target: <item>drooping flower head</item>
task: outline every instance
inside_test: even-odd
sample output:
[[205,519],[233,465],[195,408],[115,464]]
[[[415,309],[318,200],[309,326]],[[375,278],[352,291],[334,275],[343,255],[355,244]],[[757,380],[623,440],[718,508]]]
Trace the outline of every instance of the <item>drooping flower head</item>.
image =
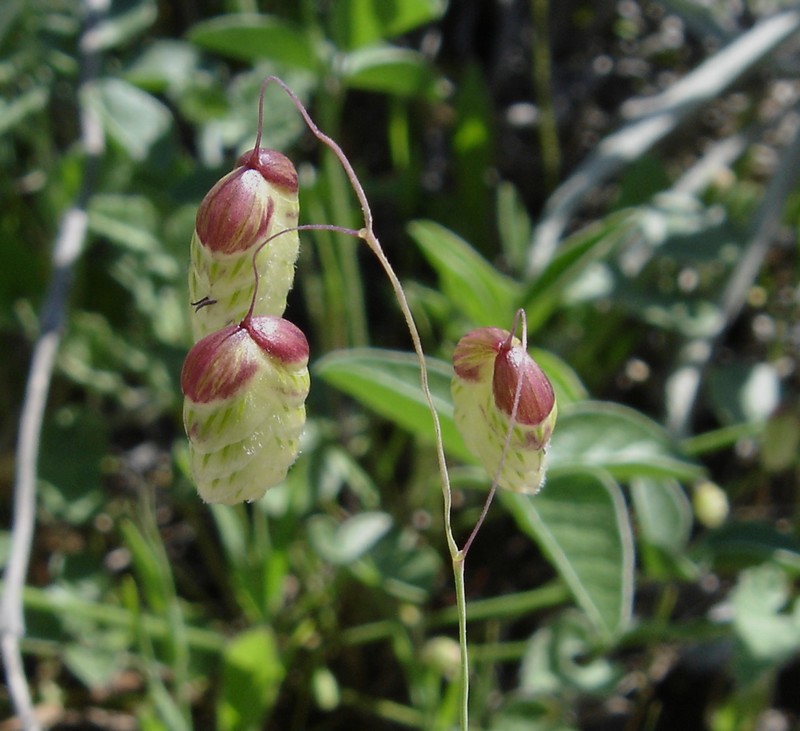
[[[455,423],[469,449],[492,476],[498,475],[498,486],[517,492],[536,493],[543,484],[546,465],[546,452],[557,417],[557,405],[552,385],[542,370],[526,351],[521,341],[508,331],[490,326],[470,331],[458,343],[453,355],[454,375],[451,388],[453,397]],[[504,459],[503,452],[510,429],[511,433]]]
[[258,499],[271,487],[281,483],[297,456],[305,420],[305,401],[311,384],[307,367],[309,351],[306,337],[295,325],[279,316],[246,317],[242,323],[225,327],[203,338],[189,351],[182,369],[181,384],[184,395],[184,425],[189,441],[191,470],[200,496],[205,502],[231,504]]

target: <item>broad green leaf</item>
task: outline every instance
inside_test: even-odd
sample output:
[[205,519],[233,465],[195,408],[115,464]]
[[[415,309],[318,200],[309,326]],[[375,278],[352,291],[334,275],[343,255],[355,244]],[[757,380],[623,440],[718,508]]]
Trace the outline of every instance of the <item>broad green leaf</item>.
[[153,611],[162,614],[166,613],[169,599],[164,590],[165,584],[172,579],[164,576],[165,568],[152,542],[131,519],[125,519],[121,524],[120,528],[138,577],[138,583],[149,605]]
[[42,481],[39,495],[42,505],[51,517],[64,520],[75,527],[91,520],[108,500],[100,465],[108,456],[109,424],[95,411],[63,408],[54,414],[45,422],[39,459],[39,473]]
[[[319,360],[314,367],[315,374],[377,413],[416,435],[432,442],[434,433],[432,418],[421,389],[419,364],[415,354],[376,349],[353,349],[331,353]],[[451,365],[428,357],[429,383],[441,424],[444,444],[457,457],[471,459],[452,419],[452,405],[450,395],[450,384],[453,372]]]
[[167,40],[158,40],[149,45],[125,73],[125,77],[132,83],[153,93],[159,93],[169,90],[183,90],[192,82],[199,62],[200,51],[185,41]]
[[338,46],[343,49],[352,49],[378,42],[406,32],[420,25],[439,19],[444,13],[446,6],[445,0],[337,0],[332,7],[332,35]]
[[368,551],[385,535],[392,525],[392,518],[387,513],[376,511],[355,514],[339,524],[332,517],[325,515],[314,515],[307,522],[310,541],[322,558],[334,564],[342,565],[349,564],[360,558]]
[[265,15],[241,14],[229,14],[196,24],[188,33],[189,40],[202,48],[233,59],[249,62],[259,59],[269,59],[288,66],[313,71],[318,69],[318,61],[314,45],[308,36],[300,29],[282,20]]
[[709,532],[693,547],[700,560],[713,562],[715,569],[736,570],[769,560],[777,563],[794,572],[800,571],[800,540],[796,535],[779,530],[771,524],[751,522],[729,522],[722,525],[719,529]]
[[434,548],[419,541],[419,537],[414,531],[394,529],[376,544],[364,561],[354,565],[354,573],[367,584],[376,586],[404,602],[422,603],[428,600],[441,575],[442,563],[440,555]]
[[736,361],[713,367],[710,371],[708,378],[711,405],[722,423],[765,422],[776,411],[781,399],[781,379],[774,365],[763,362],[752,365],[741,360]]
[[518,284],[513,280],[501,274],[476,252],[468,243],[452,232],[438,224],[428,221],[416,221],[409,224],[409,232],[439,276],[443,292],[476,326],[510,326],[520,292]]
[[522,197],[514,185],[508,182],[501,182],[497,187],[497,226],[505,258],[515,270],[522,270],[525,265],[527,247],[531,239],[533,227],[529,216],[526,210]]
[[800,600],[795,600],[793,607],[789,604],[790,595],[788,579],[784,571],[776,565],[770,563],[743,571],[737,585],[731,593],[734,630],[738,640],[736,658],[734,665],[735,671],[740,680],[747,683],[756,681],[761,674],[786,662],[800,647]]
[[8,102],[0,98],[0,136],[11,130],[31,115],[39,112],[46,106],[49,96],[47,89],[42,86],[37,86],[16,96],[13,101]]
[[119,78],[106,78],[92,83],[85,91],[87,101],[99,115],[107,132],[133,160],[143,161],[157,141],[167,132],[172,120],[171,112],[156,98]]
[[575,233],[564,242],[546,268],[530,283],[522,301],[528,315],[529,333],[537,330],[560,305],[569,285],[588,270],[588,268],[607,255],[629,232],[635,221],[635,214],[629,211],[620,211]]
[[111,14],[102,15],[99,21],[92,29],[91,33],[92,47],[93,51],[105,51],[128,42],[151,26],[158,17],[158,7],[155,0],[130,0],[126,3],[110,3]]
[[273,631],[269,627],[261,626],[246,630],[235,637],[224,652],[221,687],[221,695],[217,703],[217,728],[221,731],[251,731],[262,728],[264,720],[275,701],[285,672]]
[[661,479],[645,477],[638,477],[631,482],[631,496],[642,536],[650,543],[676,555],[684,549],[688,541],[693,521],[691,504],[686,494],[678,482],[673,479]]
[[577,602],[604,636],[611,639],[625,629],[630,617],[633,592],[634,557],[630,525],[621,489],[605,472],[577,471],[551,476],[542,492],[533,497],[502,491],[500,497],[522,531],[535,540],[572,591]]
[[412,50],[387,46],[373,46],[351,52],[344,57],[342,63],[342,75],[345,83],[348,87],[391,94],[401,96],[408,96],[427,92],[434,85],[435,77],[429,64],[423,55]]
[[101,236],[134,251],[157,256],[162,248],[160,240],[155,234],[158,224],[158,213],[152,200],[144,196],[105,194],[97,194],[91,201],[89,211],[89,229],[96,235]]
[[621,670],[607,658],[597,655],[596,629],[586,615],[573,610],[559,614],[552,623],[536,631],[529,641],[520,669],[519,691],[524,695],[537,696],[562,693],[565,687],[596,695],[607,695],[620,680]]
[[566,406],[560,413],[551,444],[550,469],[583,467],[605,469],[619,479],[643,476],[673,477],[677,479],[696,479],[702,475],[702,468],[679,453],[676,446],[663,428],[637,411],[615,403],[586,401]]

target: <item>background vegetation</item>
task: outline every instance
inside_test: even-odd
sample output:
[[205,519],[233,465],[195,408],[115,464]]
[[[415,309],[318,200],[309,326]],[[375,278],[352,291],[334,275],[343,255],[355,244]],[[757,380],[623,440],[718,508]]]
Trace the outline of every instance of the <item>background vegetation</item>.
[[[42,435],[35,539],[26,590],[25,668],[41,722],[58,729],[452,729],[457,719],[455,616],[430,427],[402,319],[376,262],[357,242],[327,234],[305,235],[287,316],[304,329],[312,347],[312,391],[303,454],[286,482],[256,504],[235,508],[203,506],[187,475],[178,376],[189,341],[186,270],[195,210],[202,196],[255,138],[258,85],[276,72],[305,100],[321,128],[341,144],[362,178],[376,215],[376,231],[405,284],[429,355],[456,489],[456,528],[466,537],[477,516],[488,484],[451,427],[448,358],[459,336],[474,326],[509,327],[516,307],[525,306],[536,357],[555,383],[561,406],[547,487],[534,499],[505,496],[495,503],[467,561],[475,727],[494,731],[592,729],[787,729],[800,722],[798,477],[800,469],[798,222],[798,13],[789,2],[601,2],[287,1],[5,0],[0,9],[0,338],[0,434],[4,563],[11,535],[15,445],[32,346],[42,331],[53,244],[65,209],[83,201],[88,211],[88,240],[76,267]],[[302,221],[359,227],[359,212],[336,160],[311,139],[287,99],[274,88],[267,95],[265,143],[289,153],[300,171]],[[86,114],[99,123],[104,147],[90,148],[84,136]],[[6,694],[1,714],[14,715]]]

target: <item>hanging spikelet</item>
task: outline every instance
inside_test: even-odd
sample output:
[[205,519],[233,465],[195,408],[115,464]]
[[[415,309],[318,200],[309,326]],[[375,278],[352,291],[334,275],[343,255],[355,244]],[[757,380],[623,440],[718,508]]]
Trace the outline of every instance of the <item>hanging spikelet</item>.
[[284,318],[270,316],[248,317],[241,324],[227,326],[201,339],[188,353],[181,373],[181,383],[184,396],[184,426],[189,440],[191,469],[200,497],[207,502],[230,504],[258,499],[271,487],[281,483],[297,456],[305,418],[304,402],[309,390],[308,345],[302,331]]
[[[499,472],[498,486],[517,492],[534,494],[542,487],[546,466],[546,450],[556,421],[557,409],[553,388],[544,373],[526,351],[521,342],[508,331],[485,326],[470,332],[459,341],[453,356],[455,374],[452,383],[455,423],[469,449],[493,477]],[[510,428],[512,433],[501,467],[501,458]],[[519,396],[515,417],[511,420],[518,388]]]
[[[204,198],[197,213],[195,229],[191,244],[191,261],[189,279],[190,300],[193,305],[191,318],[194,341],[227,325],[240,322],[250,307],[255,281],[253,266],[254,254],[263,243],[272,236],[297,225],[299,212],[297,175],[293,163],[282,153],[263,148],[254,148],[240,157],[234,169],[219,181]],[[270,240],[257,254],[255,263],[262,281],[253,310],[255,315],[283,315],[287,297],[292,285],[299,244],[297,231],[289,231]]]

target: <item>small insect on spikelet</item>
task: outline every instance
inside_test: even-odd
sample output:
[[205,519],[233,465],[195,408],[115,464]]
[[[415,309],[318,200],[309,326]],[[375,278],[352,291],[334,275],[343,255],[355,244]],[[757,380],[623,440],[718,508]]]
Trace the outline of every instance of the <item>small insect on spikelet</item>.
[[[255,265],[264,282],[254,307],[255,315],[282,315],[286,306],[287,295],[292,286],[299,244],[297,231],[288,231],[278,237],[274,234],[297,226],[299,213],[297,173],[292,162],[282,153],[257,146],[239,158],[234,169],[215,184],[199,205],[191,247],[191,263],[189,277],[189,291],[194,310],[191,316],[194,341],[227,325],[241,321],[249,307],[254,290],[253,257],[257,250]],[[273,236],[267,245],[260,247]]]
[[305,419],[305,400],[309,391],[308,344],[303,332],[286,319],[273,316],[252,316],[248,314],[240,324],[227,326],[203,338],[189,352],[182,368],[181,383],[184,396],[184,425],[189,441],[191,471],[201,498],[208,503],[232,504],[261,498],[267,489],[282,482],[297,456]]
[[546,451],[557,417],[557,404],[552,386],[544,373],[527,352],[522,342],[508,331],[490,326],[471,331],[460,340],[453,355],[454,377],[451,384],[455,423],[469,449],[492,476],[498,475],[498,486],[517,492],[535,494],[543,484],[546,467]]

